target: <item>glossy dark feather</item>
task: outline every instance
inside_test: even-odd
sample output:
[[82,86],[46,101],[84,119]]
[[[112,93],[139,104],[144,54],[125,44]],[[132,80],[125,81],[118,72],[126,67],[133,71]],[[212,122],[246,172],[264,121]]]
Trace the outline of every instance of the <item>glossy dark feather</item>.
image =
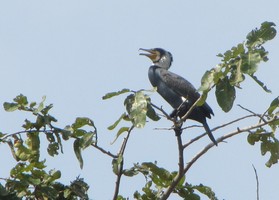
[[[149,68],[148,74],[151,84],[155,87],[157,87],[157,92],[175,109],[171,114],[172,117],[179,116],[180,118],[183,117],[200,96],[200,95],[192,84],[182,77],[165,69],[159,67],[154,65]],[[211,115],[214,115],[213,111],[207,103],[205,103],[201,106],[195,107],[188,117],[188,118],[202,123],[207,133],[216,146],[217,143],[212,134],[208,125],[207,126],[206,118],[211,118]]]

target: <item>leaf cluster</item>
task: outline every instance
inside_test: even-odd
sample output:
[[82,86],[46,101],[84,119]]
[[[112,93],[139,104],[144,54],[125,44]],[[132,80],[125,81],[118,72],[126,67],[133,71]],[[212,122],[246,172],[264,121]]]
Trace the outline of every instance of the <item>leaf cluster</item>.
[[247,140],[249,144],[254,145],[259,142],[260,143],[261,153],[264,157],[268,152],[270,155],[269,159],[266,163],[266,167],[270,167],[274,164],[278,163],[279,157],[279,141],[276,137],[276,132],[279,127],[279,119],[277,119],[279,114],[279,97],[276,97],[271,103],[265,114],[263,114],[261,120],[265,120],[265,118],[268,120],[272,119],[276,119],[274,121],[268,124],[269,128],[269,129],[263,128],[265,127],[260,127],[254,131],[250,131],[250,132],[247,137]]
[[[11,198],[18,198],[27,197],[31,199],[57,199],[59,196],[62,199],[75,199],[78,197],[85,197],[88,187],[82,179],[78,179],[69,186],[64,185],[56,181],[61,178],[61,172],[58,170],[54,170],[46,171],[45,159],[41,161],[40,154],[41,138],[44,135],[48,144],[47,151],[50,156],[54,156],[59,154],[59,152],[63,153],[62,140],[67,140],[71,138],[75,139],[74,144],[74,150],[82,168],[83,163],[81,155],[81,149],[84,149],[93,143],[97,143],[97,131],[92,120],[88,118],[77,118],[73,124],[63,129],[55,127],[54,123],[58,121],[48,112],[53,108],[52,104],[48,105],[45,105],[45,96],[40,103],[33,102],[29,103],[27,97],[21,94],[16,97],[12,103],[6,102],[4,104],[4,109],[8,112],[16,111],[16,110],[28,112],[36,117],[33,121],[26,119],[21,127],[25,130],[16,133],[8,134],[0,133],[0,143],[7,143],[17,164],[11,169],[10,176],[6,181],[6,185],[1,187],[0,197],[7,198],[12,194]],[[82,128],[87,125],[93,127],[93,131],[87,131]],[[72,187],[79,184],[76,183],[80,183],[80,187]]]
[[[251,77],[263,90],[267,92],[271,92],[265,85],[265,84],[256,77],[255,74],[257,72],[259,63],[268,61],[268,53],[263,46],[266,42],[273,39],[276,35],[276,29],[274,28],[275,24],[272,22],[263,22],[258,30],[257,28],[248,33],[245,42],[239,44],[222,54],[218,54],[217,56],[222,58],[222,62],[212,69],[206,72],[202,78],[201,82],[201,86],[199,90],[203,92],[203,96],[206,97],[208,92],[215,86],[215,95],[218,103],[222,110],[226,112],[230,111],[233,106],[234,101],[236,97],[236,88],[241,88],[240,86],[247,76]],[[201,104],[205,101],[204,97],[200,104]]]
[[[143,90],[135,91],[133,91],[129,89],[123,89],[117,92],[111,92],[103,96],[103,100],[118,96],[125,93],[131,93],[125,98],[124,103],[124,105],[126,109],[126,113],[125,111],[113,124],[108,127],[109,130],[114,130],[119,124],[122,120],[126,121],[131,122],[131,126],[138,128],[142,128],[145,126],[147,118],[148,118],[154,121],[158,121],[160,118],[155,111],[151,105],[151,101],[150,97],[146,94],[145,94]],[[129,131],[130,127],[124,126],[120,128],[119,129],[116,135],[116,140],[122,133],[127,132]]]
[[[178,172],[176,171],[170,172],[166,169],[158,166],[156,162],[155,163],[149,162],[145,162],[140,164],[135,164],[132,168],[124,170],[124,175],[131,177],[136,175],[141,174],[145,177],[146,183],[141,192],[137,191],[134,194],[134,198],[140,200],[148,200],[159,199],[162,197],[164,189],[170,186],[172,182],[176,176]],[[207,186],[201,185],[203,184],[197,185],[192,185],[186,182],[185,175],[176,186],[173,192],[175,193],[184,199],[188,199],[199,200],[200,198],[198,193],[206,195],[209,199],[218,200],[211,188]]]

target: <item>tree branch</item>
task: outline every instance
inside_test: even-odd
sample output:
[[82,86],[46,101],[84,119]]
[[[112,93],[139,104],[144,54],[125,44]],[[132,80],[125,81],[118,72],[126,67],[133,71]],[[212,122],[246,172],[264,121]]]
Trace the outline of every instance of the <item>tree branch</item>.
[[113,158],[117,158],[118,156],[113,154],[110,152],[97,145],[92,143],[91,146],[95,147],[96,149],[109,156]]
[[[53,127],[54,129],[45,130],[29,130],[19,131],[14,133],[8,134],[4,136],[1,139],[0,137],[0,141],[6,142],[7,143],[6,139],[9,137],[14,137],[12,136],[19,135],[25,133],[33,133],[37,132],[41,133],[54,132],[54,130],[55,129],[57,130],[62,130],[60,131],[64,130],[59,128]],[[109,156],[113,158],[117,158],[118,156],[113,154],[108,151],[107,151],[96,144],[92,143],[91,146],[95,147],[96,149]],[[72,136],[70,137],[75,138],[77,137],[73,137]]]
[[[180,123],[184,122],[191,113],[198,103],[199,101],[202,97],[201,95],[196,101],[190,108],[184,116],[180,118]],[[182,103],[178,109],[182,106],[183,103]]]
[[[270,123],[275,121],[279,121],[279,119],[278,118],[274,118],[265,122],[259,123],[255,125],[241,129],[239,129],[223,136],[217,139],[216,142],[219,143],[225,140],[238,134],[252,130],[266,125]],[[197,160],[203,155],[211,148],[215,145],[212,143],[211,143],[208,145],[195,156],[194,156],[185,168],[184,171],[185,174]]]
[[254,112],[249,109],[244,107],[239,104],[238,105],[239,107],[248,112],[251,113],[260,118],[259,123],[262,121],[265,121],[264,116],[264,114],[258,114]]
[[[179,182],[182,178],[188,171],[197,160],[202,156],[210,149],[215,145],[212,142],[205,147],[196,155],[190,160],[183,170],[183,172],[182,174],[178,173],[171,184],[165,191],[161,198],[161,200],[166,200],[170,195],[173,191]],[[269,120],[252,126],[241,129],[237,129],[237,130],[227,134],[217,139],[216,142],[219,143],[225,140],[238,134],[252,130],[266,125],[275,121],[279,121],[279,119],[275,117],[275,118]]]
[[[237,122],[247,118],[254,117],[256,116],[253,114],[249,115],[246,116],[242,117],[241,117],[232,121],[216,127],[211,130],[213,132],[219,129],[230,125]],[[183,145],[184,150],[186,148],[193,143],[203,137],[207,135],[207,133],[204,133],[192,139],[187,143]]]
[[257,183],[256,187],[257,195],[257,200],[261,199],[259,197],[259,181],[256,168],[255,169],[254,165],[252,165],[253,168],[255,173],[256,179],[256,185]]
[[165,111],[164,111],[162,107],[161,108],[152,103],[151,102],[151,106],[155,108],[161,112],[162,112],[165,117],[169,120],[175,122],[175,119],[171,118],[169,114]]
[[184,171],[183,173],[184,167],[184,152],[182,140],[181,135],[183,129],[181,129],[181,128],[182,123],[180,126],[174,128],[176,134],[178,146],[179,158],[178,157],[179,163],[178,161],[179,169],[179,170],[171,185],[169,186],[169,190],[167,190],[167,194],[165,191],[165,193],[161,198],[160,200],[166,200],[173,191],[174,190],[176,186],[184,175]]
[[119,163],[119,167],[117,175],[117,177],[115,185],[115,189],[114,193],[113,200],[117,200],[119,192],[120,184],[122,175],[123,175],[124,158],[123,158],[126,147],[130,134],[134,127],[133,125],[129,130],[127,135],[123,142],[117,157],[117,159],[121,157],[121,162]]

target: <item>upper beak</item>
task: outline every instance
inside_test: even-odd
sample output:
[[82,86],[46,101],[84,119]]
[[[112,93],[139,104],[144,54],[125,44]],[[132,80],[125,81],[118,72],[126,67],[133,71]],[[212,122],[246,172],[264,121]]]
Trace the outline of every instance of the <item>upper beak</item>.
[[152,60],[154,60],[156,57],[157,56],[155,51],[151,49],[145,49],[141,48],[138,50],[148,52],[146,53],[141,53],[138,55],[143,55],[148,57]]

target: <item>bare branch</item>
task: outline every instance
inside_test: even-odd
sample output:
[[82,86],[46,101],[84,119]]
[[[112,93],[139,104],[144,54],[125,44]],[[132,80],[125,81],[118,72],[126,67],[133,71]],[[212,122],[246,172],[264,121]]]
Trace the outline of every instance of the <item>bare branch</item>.
[[[169,186],[169,190],[166,190],[166,191],[163,196],[162,196],[160,200],[166,200],[173,191],[176,186],[184,175],[184,171],[183,173],[184,167],[184,152],[183,145],[182,141],[181,134],[176,134],[178,146],[179,157],[179,161],[178,166],[179,164],[179,170],[171,185]],[[181,125],[180,127],[176,127],[178,128],[180,133],[182,132]]]
[[249,109],[244,107],[239,104],[238,105],[239,107],[248,112],[254,114],[252,115],[256,116],[260,118],[259,124],[261,121],[265,121],[265,119],[263,118],[265,114],[260,115],[262,114],[258,114],[254,112]]
[[[199,101],[202,97],[201,95],[196,101],[190,108],[187,112],[182,118],[181,116],[180,123],[184,122],[191,113],[198,103]],[[182,104],[180,106],[182,106],[183,102]],[[177,108],[179,109],[181,107]]]
[[257,190],[257,200],[261,199],[259,197],[259,181],[256,168],[255,169],[254,165],[252,165],[255,173],[256,178]]
[[183,148],[181,136],[180,134],[179,136],[177,136],[178,147],[179,155],[179,173],[182,173],[183,172],[184,164],[184,159]]
[[51,132],[54,130],[25,130],[23,131],[19,131],[14,133],[8,134],[4,136],[1,138],[0,139],[1,140],[3,140],[3,142],[6,138],[11,137],[15,135],[19,135],[25,133],[29,133],[44,132]]
[[[247,118],[254,117],[256,116],[253,114],[251,115],[249,115],[242,117],[239,118],[229,122],[216,127],[211,130],[213,132],[217,130],[225,127],[237,122]],[[194,142],[207,135],[207,133],[204,133],[192,139],[187,143],[183,145],[184,150],[186,148]]]
[[[197,154],[190,160],[183,170],[183,172],[182,174],[178,173],[176,177],[174,179],[172,183],[165,191],[161,198],[161,200],[166,200],[170,195],[173,191],[176,186],[182,178],[188,171],[197,160],[202,156],[210,149],[214,146],[216,146],[212,143],[211,143],[206,146]],[[256,124],[255,125],[240,129],[238,129],[221,137],[216,140],[217,143],[223,142],[225,140],[238,134],[252,130],[266,125],[270,123],[275,121],[279,121],[279,119],[275,117],[275,118],[268,120],[268,121]]]
[[96,149],[109,156],[113,158],[117,158],[118,156],[113,154],[108,151],[107,151],[99,146],[95,144],[92,143],[91,146],[95,147]]
[[151,106],[155,108],[161,112],[162,112],[165,117],[169,120],[175,122],[175,121],[176,120],[171,117],[170,116],[166,111],[165,112],[161,106],[161,108],[152,103],[151,102]]
[[[234,136],[235,135],[252,130],[266,125],[270,123],[275,121],[279,121],[279,119],[278,118],[274,118],[270,120],[265,122],[259,123],[258,124],[234,131],[223,136],[217,139],[217,143],[219,143],[229,138]],[[211,148],[215,145],[212,143],[211,143],[208,145],[195,156],[194,156],[185,168],[184,171],[185,174],[195,162],[204,154]]]

